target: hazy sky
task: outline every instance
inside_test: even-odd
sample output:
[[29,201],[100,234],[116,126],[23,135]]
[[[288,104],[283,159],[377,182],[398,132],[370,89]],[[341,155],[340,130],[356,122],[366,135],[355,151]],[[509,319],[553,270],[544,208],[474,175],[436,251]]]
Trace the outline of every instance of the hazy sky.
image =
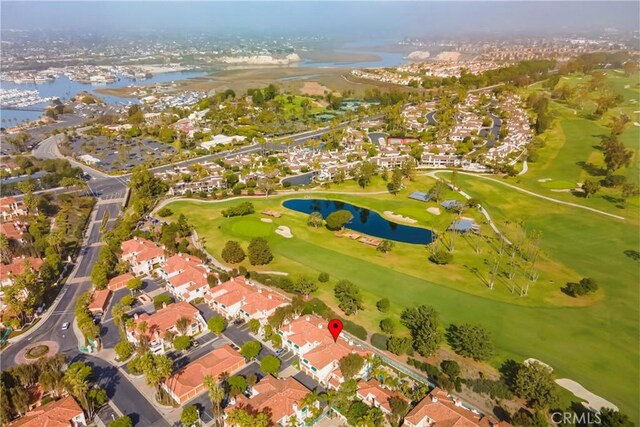
[[288,34],[295,33],[324,33],[331,36],[366,35],[373,37],[432,36],[484,33],[538,33],[593,30],[613,27],[624,30],[639,30],[640,2],[464,2],[460,1],[444,2],[309,2],[133,2],[37,2],[33,1],[17,2],[2,0],[0,4],[1,25],[3,29],[73,29],[107,31],[149,30],[166,31],[209,31],[220,34],[235,32],[251,33],[264,32]]

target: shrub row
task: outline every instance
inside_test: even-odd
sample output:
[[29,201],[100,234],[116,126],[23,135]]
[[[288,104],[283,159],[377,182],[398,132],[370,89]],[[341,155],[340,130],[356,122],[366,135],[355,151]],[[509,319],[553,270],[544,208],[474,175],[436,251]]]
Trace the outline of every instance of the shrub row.
[[498,380],[476,379],[467,379],[462,382],[475,392],[482,394],[488,394],[492,399],[496,399],[496,398],[509,400],[513,398],[513,394],[506,384],[503,382]]
[[412,358],[408,358],[407,363],[412,366],[426,373],[429,377],[437,380],[440,376],[440,371],[438,367],[434,365],[416,360]]

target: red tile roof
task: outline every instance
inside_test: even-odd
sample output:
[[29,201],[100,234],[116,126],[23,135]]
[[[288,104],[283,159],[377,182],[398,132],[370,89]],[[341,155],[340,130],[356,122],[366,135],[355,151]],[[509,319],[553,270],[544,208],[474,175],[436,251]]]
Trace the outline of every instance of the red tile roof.
[[500,422],[490,417],[478,415],[471,411],[456,405],[455,401],[447,395],[449,394],[441,389],[435,388],[406,415],[405,420],[405,424],[408,422],[416,426],[427,417],[433,422],[432,427],[506,427],[511,425],[505,422]]
[[244,357],[234,350],[227,344],[212,351],[203,357],[190,363],[170,377],[165,384],[182,402],[184,396],[192,397],[192,393],[197,392],[201,388],[205,376],[210,375],[214,378],[219,378],[222,373],[226,373],[230,374],[246,364]]
[[364,402],[370,406],[372,406],[374,402],[388,412],[391,413],[391,407],[389,401],[392,397],[398,397],[403,399],[409,403],[410,399],[401,394],[385,388],[375,379],[372,379],[368,381],[360,380],[358,383],[358,389],[357,394]]
[[110,289],[104,289],[102,290],[96,290],[92,295],[91,301],[88,306],[89,311],[93,312],[96,311],[103,311],[106,307],[108,299],[111,293]]
[[43,405],[28,413],[20,419],[10,424],[10,426],[15,427],[67,427],[75,425],[71,420],[77,416],[84,413],[73,397],[69,396],[59,400]]
[[167,280],[171,285],[177,288],[187,286],[189,291],[192,291],[199,288],[208,287],[208,283],[207,278],[209,271],[201,259],[180,253],[167,259],[162,266],[162,270],[170,276]]
[[196,257],[180,253],[169,258],[163,263],[162,268],[168,275],[170,275],[176,272],[180,272],[192,267],[200,270],[206,273],[207,271],[202,260]]
[[18,240],[22,239],[23,234],[26,230],[26,225],[18,221],[11,222],[0,223],[0,233],[5,234],[7,238]]
[[260,312],[269,312],[279,307],[290,304],[284,297],[279,294],[268,289],[247,284],[244,277],[239,276],[217,286],[210,290],[211,299],[228,307],[240,303],[242,310],[250,315],[254,315]]
[[5,279],[23,274],[25,270],[25,264],[28,262],[31,268],[35,271],[39,271],[39,270],[43,263],[43,259],[32,257],[17,257],[19,258],[14,258],[10,264],[4,265],[0,264],[0,281],[4,281]]
[[200,311],[187,302],[178,302],[167,306],[150,315],[146,313],[144,313],[135,320],[136,326],[136,334],[139,334],[137,327],[143,321],[147,323],[147,335],[157,332],[160,337],[164,337],[165,332],[175,326],[178,319],[184,317],[193,320]]
[[133,237],[135,238],[122,242],[121,246],[123,258],[131,258],[136,262],[142,262],[151,260],[155,258],[162,257],[164,254],[164,249],[153,242],[143,238]]
[[327,328],[327,321],[317,316],[311,315],[301,316],[280,329],[285,332],[285,338],[296,344],[300,347],[310,344],[315,345],[311,350],[304,354],[304,358],[308,360],[314,367],[320,370],[331,363],[336,362],[351,353],[356,353],[364,357],[368,357],[371,353],[365,350],[361,350],[349,344],[344,338],[340,337],[335,342]]
[[302,408],[302,401],[311,391],[292,377],[280,380],[268,375],[261,379],[252,389],[256,394],[248,398],[241,394],[236,397],[236,401],[234,405],[230,405],[226,411],[228,411],[235,407],[244,408],[250,408],[256,412],[262,412],[269,409],[270,417],[273,425],[278,425],[278,422],[284,418],[288,418],[295,413],[293,405],[297,406],[298,410]]
[[16,199],[13,197],[3,197],[5,198],[0,198],[0,207],[8,207],[13,204],[17,203]]
[[125,288],[129,280],[133,279],[135,277],[130,273],[126,273],[120,275],[113,278],[109,281],[107,286],[111,291],[115,291],[120,289]]

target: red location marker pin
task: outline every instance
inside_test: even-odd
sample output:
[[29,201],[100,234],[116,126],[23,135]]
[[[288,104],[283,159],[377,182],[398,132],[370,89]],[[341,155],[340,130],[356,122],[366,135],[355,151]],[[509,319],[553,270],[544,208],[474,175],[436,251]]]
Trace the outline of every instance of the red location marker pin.
[[341,332],[343,328],[343,322],[337,319],[331,319],[328,324],[328,328],[334,339],[337,343],[337,339]]

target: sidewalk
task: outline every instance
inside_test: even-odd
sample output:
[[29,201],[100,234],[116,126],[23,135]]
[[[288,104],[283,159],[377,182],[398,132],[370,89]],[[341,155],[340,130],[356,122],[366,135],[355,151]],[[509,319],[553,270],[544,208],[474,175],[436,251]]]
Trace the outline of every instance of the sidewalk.
[[[8,344],[14,344],[19,342],[28,337],[37,330],[38,330],[41,325],[45,324],[48,319],[56,309],[65,294],[73,283],[79,267],[83,259],[84,255],[79,255],[75,262],[72,270],[68,276],[66,281],[53,303],[41,317],[37,324],[30,328],[29,330],[18,336],[8,340]],[[87,246],[87,241],[90,235],[91,223],[94,221],[97,214],[96,204],[92,210],[92,211],[84,231],[82,243],[77,247],[79,249]]]
[[144,375],[139,376],[135,376],[128,374],[119,366],[118,369],[122,375],[126,377],[134,386],[138,391],[163,417],[167,421],[172,425],[179,423],[182,409],[181,407],[174,408],[163,406],[156,402],[155,397],[156,390],[147,384]]

